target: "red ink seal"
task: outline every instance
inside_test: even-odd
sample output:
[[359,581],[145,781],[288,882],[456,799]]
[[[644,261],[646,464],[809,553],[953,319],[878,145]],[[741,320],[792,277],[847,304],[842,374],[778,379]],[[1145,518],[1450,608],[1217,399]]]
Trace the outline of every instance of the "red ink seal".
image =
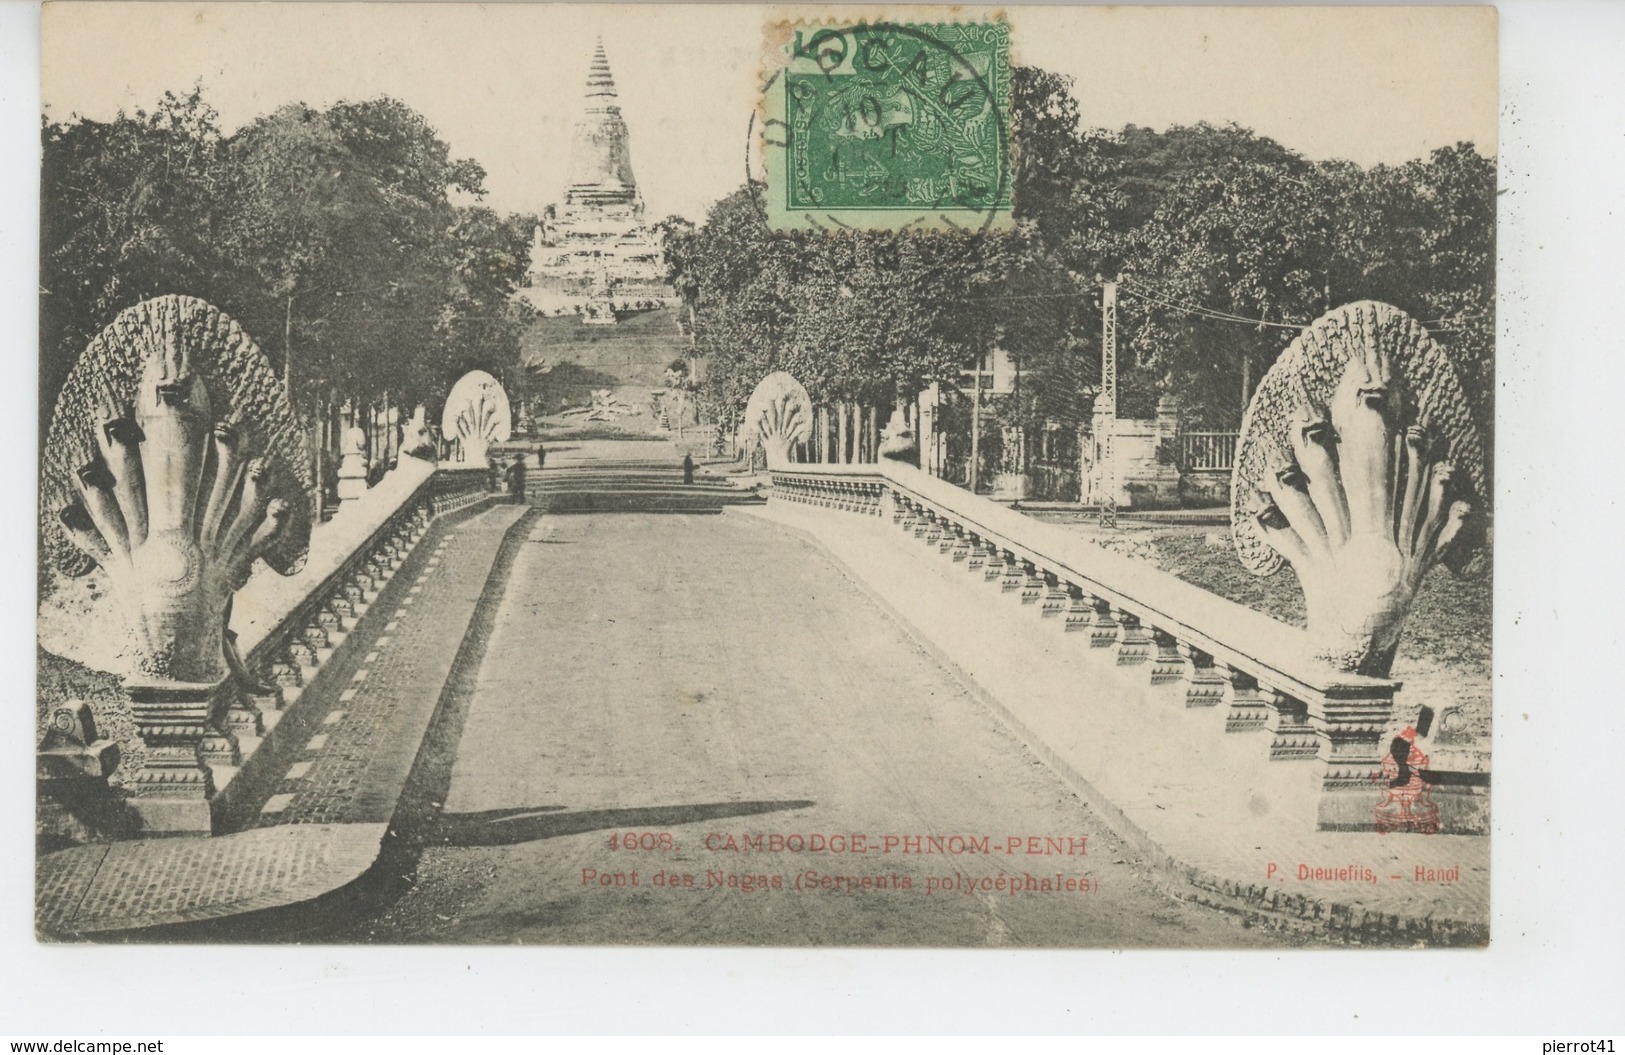
[[1382,758],[1381,771],[1374,779],[1383,786],[1383,795],[1375,808],[1375,828],[1378,833],[1405,831],[1421,834],[1436,834],[1439,830],[1439,805],[1431,800],[1430,786],[1424,775],[1430,759],[1416,745],[1417,730],[1407,726],[1391,743],[1389,752]]

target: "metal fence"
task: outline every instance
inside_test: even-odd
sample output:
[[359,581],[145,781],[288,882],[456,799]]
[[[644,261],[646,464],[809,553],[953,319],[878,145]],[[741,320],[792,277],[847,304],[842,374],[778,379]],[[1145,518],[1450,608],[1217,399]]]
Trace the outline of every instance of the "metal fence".
[[1225,431],[1186,431],[1180,433],[1181,467],[1186,470],[1230,471],[1233,467],[1238,433]]

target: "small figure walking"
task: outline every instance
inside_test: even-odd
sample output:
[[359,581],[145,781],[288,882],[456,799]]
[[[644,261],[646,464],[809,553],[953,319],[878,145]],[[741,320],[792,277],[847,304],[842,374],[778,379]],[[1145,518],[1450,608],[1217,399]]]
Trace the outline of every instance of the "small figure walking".
[[691,485],[694,481],[694,474],[695,466],[691,454],[685,453],[682,464],[683,474],[683,481],[685,485]]
[[509,492],[512,497],[512,501],[517,504],[523,504],[527,501],[526,490],[526,475],[527,471],[524,454],[516,454],[506,473]]
[[545,445],[538,444],[537,449],[538,473],[545,467],[546,451]]

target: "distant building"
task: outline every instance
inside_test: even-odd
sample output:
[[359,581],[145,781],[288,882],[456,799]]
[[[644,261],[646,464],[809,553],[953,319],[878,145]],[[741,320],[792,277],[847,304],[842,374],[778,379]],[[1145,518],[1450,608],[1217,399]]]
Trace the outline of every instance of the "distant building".
[[676,297],[666,278],[666,265],[657,234],[644,222],[644,205],[633,174],[628,130],[620,111],[616,89],[602,41],[598,41],[589,67],[583,112],[572,136],[569,179],[562,201],[545,209],[533,240],[530,272],[521,296],[547,315],[580,315],[585,322],[614,324],[617,312],[673,303]]

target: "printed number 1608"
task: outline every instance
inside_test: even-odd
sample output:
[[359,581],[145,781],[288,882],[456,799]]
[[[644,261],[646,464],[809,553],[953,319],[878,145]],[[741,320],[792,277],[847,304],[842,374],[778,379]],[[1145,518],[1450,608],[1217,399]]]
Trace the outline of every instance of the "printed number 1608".
[[610,837],[610,850],[675,850],[674,836],[669,832],[627,832],[613,832]]

